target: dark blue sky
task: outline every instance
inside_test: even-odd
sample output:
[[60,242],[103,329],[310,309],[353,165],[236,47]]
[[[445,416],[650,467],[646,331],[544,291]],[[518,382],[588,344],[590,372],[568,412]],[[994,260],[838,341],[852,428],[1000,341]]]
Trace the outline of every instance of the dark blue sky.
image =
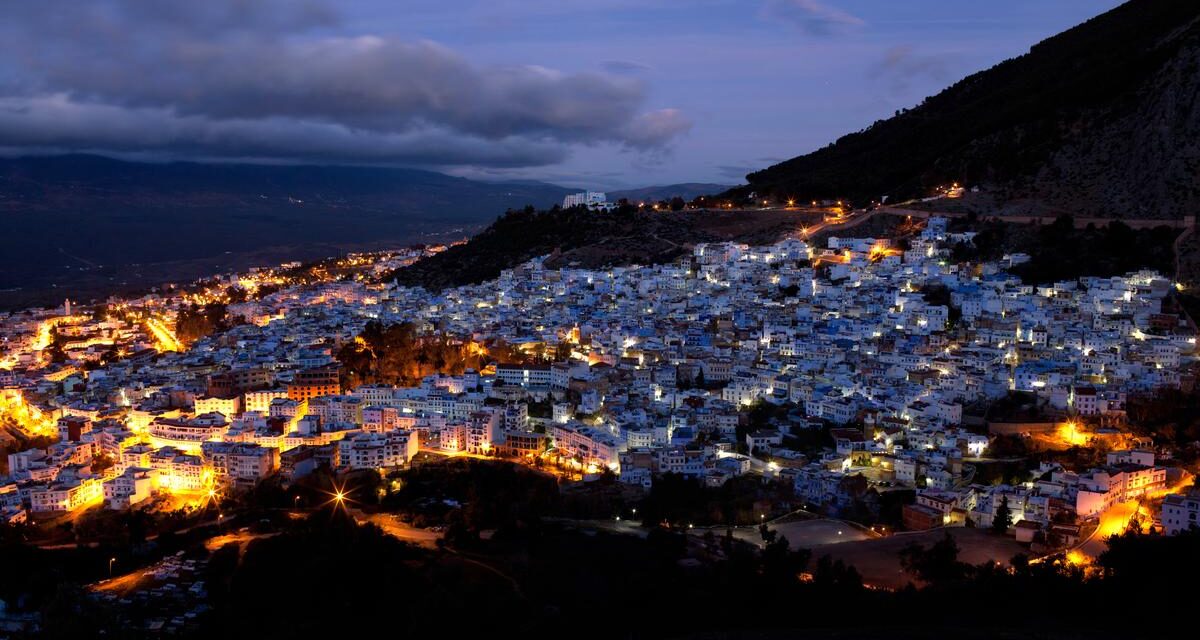
[[53,4],[0,1],[0,144],[5,152],[88,150],[138,157],[375,163],[425,167],[473,177],[533,178],[601,188],[685,181],[740,182],[745,172],[809,151],[920,101],[962,77],[1027,51],[1032,44],[1120,4],[1112,0],[1009,0],[1003,3],[938,0],[411,0],[332,3],[234,0],[187,3],[122,0]]

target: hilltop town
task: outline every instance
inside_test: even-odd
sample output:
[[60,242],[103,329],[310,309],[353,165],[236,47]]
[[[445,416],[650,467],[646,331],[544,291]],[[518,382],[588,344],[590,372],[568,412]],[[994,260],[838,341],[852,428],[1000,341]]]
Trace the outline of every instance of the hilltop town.
[[[822,247],[795,236],[767,246],[703,243],[670,264],[603,269],[547,268],[542,257],[505,271],[494,281],[435,292],[377,282],[371,277],[436,254],[443,247],[353,256],[295,279],[299,264],[257,271],[81,310],[68,307],[12,314],[4,321],[3,415],[10,439],[0,502],[7,522],[53,522],[92,509],[195,509],[270,479],[287,485],[322,467],[336,473],[407,468],[419,455],[495,457],[557,473],[563,482],[586,484],[606,474],[637,491],[649,491],[663,476],[680,476],[714,489],[745,475],[790,488],[788,504],[762,504],[763,518],[794,508],[854,522],[868,533],[961,526],[995,530],[1045,553],[1073,549],[1095,556],[1104,536],[1136,526],[1175,534],[1196,521],[1197,501],[1183,493],[1194,452],[1167,446],[1129,421],[1129,405],[1194,384],[1195,326],[1172,305],[1173,281],[1149,270],[1030,287],[1007,271],[1027,256],[975,264],[948,262],[950,247],[972,241],[972,233],[949,233],[946,219],[933,217],[899,249],[884,238],[829,237]],[[386,369],[387,331],[402,326],[410,349],[436,341],[448,355],[398,371]],[[216,303],[224,310],[219,324],[184,340],[176,334]]]

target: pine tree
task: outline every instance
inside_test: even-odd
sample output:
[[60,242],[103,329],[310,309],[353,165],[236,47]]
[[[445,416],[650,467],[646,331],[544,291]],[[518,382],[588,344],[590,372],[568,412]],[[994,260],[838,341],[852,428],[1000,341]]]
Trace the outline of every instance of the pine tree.
[[994,517],[992,524],[992,528],[994,532],[1002,534],[1006,533],[1009,527],[1012,523],[1012,515],[1006,494],[1002,499]]

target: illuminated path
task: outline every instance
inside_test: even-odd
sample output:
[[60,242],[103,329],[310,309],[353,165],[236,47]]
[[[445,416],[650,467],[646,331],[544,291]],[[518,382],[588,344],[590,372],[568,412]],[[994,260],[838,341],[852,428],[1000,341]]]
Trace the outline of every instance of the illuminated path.
[[159,351],[182,351],[183,347],[172,332],[157,318],[148,318],[145,324],[157,342]]
[[52,435],[56,432],[55,421],[47,417],[40,409],[26,401],[23,395],[19,390],[7,389],[0,393],[0,425],[10,425],[18,428],[29,436]]
[[1192,474],[1184,472],[1178,480],[1168,485],[1147,493],[1142,498],[1115,504],[1101,513],[1099,523],[1094,533],[1074,549],[1093,560],[1107,549],[1106,539],[1110,536],[1125,532],[1133,518],[1137,516],[1145,528],[1153,518],[1152,511],[1157,508],[1158,500],[1168,495],[1182,492],[1191,486],[1194,478]]
[[1101,513],[1099,523],[1094,533],[1076,548],[1088,558],[1094,560],[1107,549],[1107,537],[1124,532],[1128,526],[1131,518],[1138,512],[1138,501],[1134,500],[1115,504]]

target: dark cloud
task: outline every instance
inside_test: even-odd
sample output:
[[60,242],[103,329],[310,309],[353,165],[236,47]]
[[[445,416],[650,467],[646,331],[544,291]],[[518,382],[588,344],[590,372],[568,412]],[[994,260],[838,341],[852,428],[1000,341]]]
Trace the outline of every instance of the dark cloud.
[[762,16],[766,19],[786,23],[810,35],[819,36],[828,35],[847,28],[860,26],[865,23],[861,18],[831,6],[818,0],[768,0],[762,9]]
[[635,61],[627,60],[606,60],[601,63],[601,68],[610,73],[629,75],[645,72],[652,69],[649,65]]
[[159,152],[166,156],[269,160],[286,159],[307,161],[434,165],[474,164],[504,167],[535,166],[561,162],[567,155],[563,145],[517,137],[501,139],[481,139],[442,129],[423,128],[397,134],[353,129],[337,124],[283,118],[214,120],[199,116],[181,116],[168,110],[148,108],[135,109],[74,102],[63,95],[30,99],[0,99],[0,128],[7,148],[70,150],[101,152]]
[[660,150],[691,126],[678,110],[644,111],[646,87],[636,79],[601,73],[568,73],[537,66],[480,66],[437,43],[335,33],[339,17],[322,4],[250,0],[208,0],[196,3],[165,3],[148,0],[110,0],[56,10],[16,9],[0,25],[0,136],[8,147],[143,150],[223,156],[461,165],[523,166],[561,161],[572,144],[614,144],[635,150]]
[[642,114],[633,119],[621,129],[621,137],[629,147],[642,150],[661,149],[668,143],[680,135],[690,130],[692,124],[677,109],[664,109]]

